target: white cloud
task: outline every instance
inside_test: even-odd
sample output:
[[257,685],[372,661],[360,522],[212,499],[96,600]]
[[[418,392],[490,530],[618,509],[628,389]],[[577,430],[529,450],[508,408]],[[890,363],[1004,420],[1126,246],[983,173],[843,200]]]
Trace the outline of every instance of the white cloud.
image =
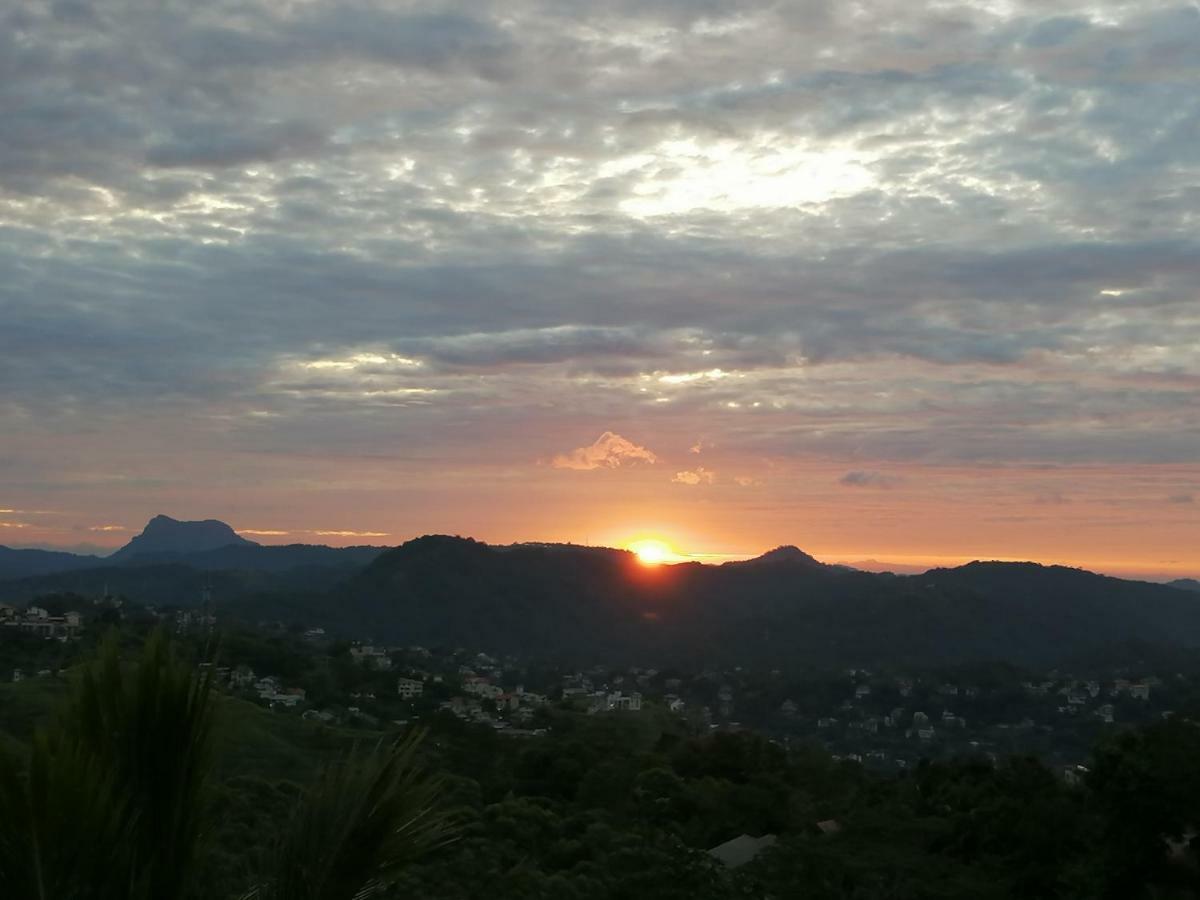
[[671,482],[688,485],[711,484],[715,483],[716,473],[702,467],[698,467],[693,470],[686,470],[675,473]]

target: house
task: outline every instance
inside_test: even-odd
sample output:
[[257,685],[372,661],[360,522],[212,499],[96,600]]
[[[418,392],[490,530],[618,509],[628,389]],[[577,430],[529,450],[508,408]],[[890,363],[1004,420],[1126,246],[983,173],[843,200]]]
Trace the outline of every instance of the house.
[[860,700],[870,695],[871,693],[871,689],[869,685],[865,684],[859,684],[855,690],[855,697]]
[[55,639],[63,642],[77,639],[82,629],[82,617],[80,613],[72,611],[60,616],[52,616],[42,607],[30,606],[20,614],[14,613],[13,617],[6,620],[5,624],[10,626],[15,625],[20,630],[48,640]]
[[1129,694],[1132,698],[1142,700],[1148,700],[1150,693],[1150,685],[1145,682],[1139,682],[1129,685]]
[[491,683],[485,676],[472,676],[464,679],[463,690],[467,693],[486,699],[497,699],[505,693],[502,687]]
[[776,835],[768,834],[757,838],[746,834],[742,834],[709,850],[708,853],[729,869],[735,869],[752,861],[762,852],[777,843]]
[[599,712],[603,712],[619,710],[624,711],[640,711],[642,706],[642,695],[638,692],[634,692],[629,695],[625,695],[619,692],[608,692],[600,691],[592,694],[589,702],[588,713],[593,714]]
[[794,717],[798,710],[798,706],[794,701],[787,699],[781,704],[780,709],[781,714],[787,717]]
[[641,693],[635,691],[628,695],[620,694],[610,697],[613,709],[633,711],[640,711],[642,707],[642,697]]
[[353,660],[360,665],[380,671],[391,670],[392,662],[385,649],[371,645],[355,645],[350,648],[350,653]]
[[1084,779],[1088,772],[1087,767],[1080,765],[1066,765],[1061,771],[1062,778],[1069,786],[1078,786],[1082,784]]
[[1108,725],[1114,722],[1114,706],[1111,704],[1105,704],[1099,707],[1098,707],[1094,714]]
[[400,697],[406,700],[411,700],[423,694],[423,682],[415,679],[400,677],[397,683],[397,691]]

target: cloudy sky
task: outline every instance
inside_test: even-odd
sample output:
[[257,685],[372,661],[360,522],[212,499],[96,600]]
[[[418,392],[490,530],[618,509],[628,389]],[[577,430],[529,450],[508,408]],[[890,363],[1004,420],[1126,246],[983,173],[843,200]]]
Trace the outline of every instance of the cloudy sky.
[[412,4],[364,0],[21,0],[0,16],[0,544],[118,546],[155,513],[222,519],[269,542],[395,543],[424,532],[617,544],[655,534],[688,554],[745,554],[792,542],[825,559],[926,563],[978,557],[1060,561],[1118,572],[1200,575],[1200,8],[1193,2],[739,2],[735,0],[515,0]]

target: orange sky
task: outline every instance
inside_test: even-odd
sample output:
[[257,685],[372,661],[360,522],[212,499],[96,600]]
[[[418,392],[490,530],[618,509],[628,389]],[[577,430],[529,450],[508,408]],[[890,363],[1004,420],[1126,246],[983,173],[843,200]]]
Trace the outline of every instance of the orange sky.
[[[1187,467],[888,467],[887,476],[847,485],[844,465],[765,462],[748,476],[725,475],[734,461],[711,449],[695,453],[685,447],[677,465],[658,452],[655,459],[587,469],[558,468],[537,459],[522,466],[454,471],[422,465],[416,474],[382,462],[360,462],[356,473],[347,474],[348,463],[280,461],[279,484],[245,485],[220,497],[182,484],[114,500],[105,488],[59,496],[62,509],[7,506],[16,511],[0,514],[2,543],[70,546],[86,542],[112,548],[127,541],[153,513],[164,512],[179,518],[219,517],[262,543],[395,544],[423,533],[458,533],[498,544],[536,539],[623,547],[642,537],[664,540],[680,554],[711,563],[754,555],[781,544],[792,543],[823,560],[899,570],[960,563],[979,558],[1029,560],[1078,566],[1104,572],[1157,579],[1200,575],[1200,503],[1170,501],[1174,488],[1192,475]],[[712,466],[713,478],[692,484],[675,481],[676,472],[700,468],[698,460]],[[300,479],[299,472],[311,467],[315,471],[338,469],[342,474]]]
[[1161,577],[1200,574],[1200,173],[1193,122],[1200,121],[1199,54],[1175,50],[1196,33],[1194,8],[1173,0],[1091,6],[1019,0],[946,4],[717,4],[656,0],[525,4],[477,0],[446,16],[427,16],[407,3],[241,0],[236,4],[105,4],[97,26],[46,1],[17,4],[21,53],[55,63],[6,69],[3,96],[35,114],[6,117],[0,140],[0,510],[0,544],[117,547],[155,514],[224,520],[265,540],[395,543],[426,532],[466,533],[488,541],[561,540],[618,544],[652,533],[703,559],[753,554],[788,542],[824,559],[951,563],[977,557],[1030,559]]

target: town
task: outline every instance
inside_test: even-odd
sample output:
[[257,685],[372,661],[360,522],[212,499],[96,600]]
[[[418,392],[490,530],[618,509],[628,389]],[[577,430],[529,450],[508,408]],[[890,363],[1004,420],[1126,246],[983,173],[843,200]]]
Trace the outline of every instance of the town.
[[746,730],[760,733],[788,748],[816,744],[840,759],[883,771],[905,770],[923,760],[976,755],[994,761],[1011,754],[1034,754],[1069,780],[1077,778],[1091,746],[1104,734],[1167,718],[1200,695],[1200,670],[1186,660],[1156,657],[1034,672],[1003,664],[931,668],[851,669],[797,673],[739,667],[688,672],[650,666],[619,668],[599,664],[579,669],[459,647],[386,646],[327,634],[324,629],[293,624],[223,622],[208,611],[145,607],[111,598],[48,597],[22,608],[0,605],[0,663],[15,682],[30,677],[55,678],[77,652],[109,626],[137,632],[163,626],[194,651],[221,690],[278,712],[321,725],[384,730],[437,715],[449,715],[508,737],[534,739],[545,734],[553,709],[592,715],[666,715],[683,722],[692,734]]

